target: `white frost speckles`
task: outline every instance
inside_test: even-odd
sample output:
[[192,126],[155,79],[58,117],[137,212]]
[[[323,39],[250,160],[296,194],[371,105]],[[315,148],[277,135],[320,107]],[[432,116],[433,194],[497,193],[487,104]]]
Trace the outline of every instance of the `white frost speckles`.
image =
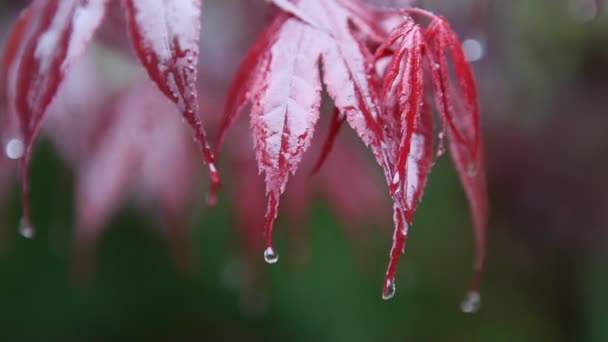
[[407,183],[406,196],[409,206],[415,206],[414,199],[416,191],[419,187],[420,177],[420,172],[418,164],[419,160],[423,157],[424,151],[424,137],[418,134],[414,134],[411,145],[410,150],[410,155],[408,156],[407,171]]
[[73,28],[68,47],[67,55],[62,67],[64,68],[70,64],[74,59],[79,57],[84,52],[86,45],[93,35],[105,14],[105,6],[106,0],[89,0],[85,5],[81,5],[76,8],[73,17],[72,24]]
[[179,95],[180,93],[179,88],[176,81],[175,74],[172,72],[168,72],[166,77],[167,83],[172,92],[172,96],[174,101],[176,101],[176,104],[180,112],[184,112],[186,109],[186,105],[185,101],[183,97]]
[[136,24],[142,35],[147,45],[146,47],[154,51],[162,63],[169,61],[173,56],[173,52],[170,46],[172,41],[175,39],[181,48],[198,46],[198,41],[200,28],[201,0],[132,0],[131,2],[135,11],[135,18]]
[[41,73],[46,73],[50,67],[53,55],[55,54],[62,33],[66,28],[66,23],[70,22],[69,17],[74,6],[75,0],[66,0],[59,3],[57,10],[49,27],[48,30],[41,35],[38,41],[34,55],[39,60]]
[[[287,21],[278,36],[271,52],[273,56],[270,62],[269,68],[272,79],[258,95],[259,99],[253,103],[252,112],[252,122],[256,144],[256,148],[260,169],[266,171],[267,179],[277,179],[282,188],[287,180],[285,173],[288,170],[295,172],[304,151],[309,147],[315,125],[319,117],[320,93],[321,87],[318,69],[318,58],[321,52],[317,42],[315,30],[297,20]],[[281,156],[285,157],[285,168],[277,171]]]
[[19,159],[23,156],[25,149],[23,142],[19,139],[12,139],[6,144],[5,149],[5,153],[8,158],[13,159]]
[[267,247],[264,252],[264,256],[265,262],[269,264],[273,264],[277,263],[279,257],[275,250],[271,247]]
[[105,12],[105,0],[90,0],[86,3],[76,0],[63,0],[58,3],[58,7],[48,28],[40,37],[37,43],[34,55],[40,61],[40,70],[41,74],[45,74],[50,68],[60,42],[65,34],[70,34],[67,53],[66,57],[62,63],[62,70],[64,70],[77,58],[82,54],[88,42],[97,28]]

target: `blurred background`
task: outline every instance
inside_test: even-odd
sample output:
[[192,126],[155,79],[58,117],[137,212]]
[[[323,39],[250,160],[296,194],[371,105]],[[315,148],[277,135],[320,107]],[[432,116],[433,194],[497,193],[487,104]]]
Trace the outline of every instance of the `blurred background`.
[[[608,341],[608,135],[608,17],[590,0],[483,1],[463,0],[427,0],[419,5],[446,15],[462,39],[478,79],[491,209],[487,264],[481,285],[482,309],[471,316],[460,311],[473,261],[473,242],[468,206],[449,156],[440,159],[433,170],[396,277],[397,294],[390,302],[381,300],[381,288],[392,237],[390,205],[380,171],[348,128],[339,134],[337,146],[321,173],[309,179],[307,174],[321,146],[312,146],[309,158],[287,188],[275,232],[280,262],[272,267],[263,263],[260,242],[265,203],[261,177],[257,175],[246,115],[230,134],[219,161],[225,185],[216,208],[207,208],[206,173],[180,117],[149,82],[129,49],[120,7],[115,2],[92,48],[74,70],[55,102],[35,149],[30,181],[36,239],[18,227],[21,214],[15,160],[0,156],[0,341],[211,340],[240,341]],[[204,9],[199,78],[201,111],[211,136],[215,135],[227,89],[241,59],[271,13],[262,0],[206,0]],[[0,36],[3,40],[26,1],[0,0]],[[12,123],[1,113],[2,147],[14,137]],[[401,1],[369,1],[377,6],[397,6]],[[329,126],[329,113],[325,111],[320,126]],[[319,127],[317,144],[327,132]],[[352,166],[353,172],[344,172],[344,165]]]

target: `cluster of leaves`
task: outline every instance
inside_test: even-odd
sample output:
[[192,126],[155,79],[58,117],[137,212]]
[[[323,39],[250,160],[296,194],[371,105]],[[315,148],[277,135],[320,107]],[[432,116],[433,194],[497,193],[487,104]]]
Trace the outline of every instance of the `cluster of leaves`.
[[[258,170],[264,173],[268,200],[265,229],[265,260],[270,263],[278,261],[278,255],[272,247],[272,228],[278,212],[279,198],[285,189],[290,173],[295,173],[305,151],[309,148],[320,113],[322,83],[333,101],[334,107],[330,131],[315,169],[319,169],[329,154],[341,126],[347,122],[370,149],[383,170],[393,203],[395,230],[382,296],[389,300],[394,294],[397,262],[405,247],[406,238],[435,157],[443,153],[445,136],[471,205],[477,245],[477,255],[468,311],[476,305],[479,273],[483,265],[487,211],[482,144],[475,82],[457,36],[443,17],[415,8],[393,11],[373,10],[354,0],[315,0],[299,1],[273,0],[278,12],[258,38],[242,63],[229,93],[216,144],[221,147],[227,131],[249,104]],[[21,176],[25,222],[29,225],[29,207],[27,199],[27,171],[33,144],[49,106],[70,68],[86,48],[105,14],[109,0],[34,0],[17,21],[6,46],[2,68],[5,99],[11,116],[18,118],[21,135],[25,144],[25,153],[21,161]],[[177,107],[194,131],[211,176],[213,193],[220,184],[212,153],[199,120],[196,83],[201,6],[201,0],[162,1],[124,0],[123,6],[133,47],[141,63],[158,87]],[[442,125],[436,143],[432,102]],[[413,16],[428,22],[425,26],[418,25]],[[96,177],[104,177],[103,173],[95,172]]]
[[[33,143],[38,134],[49,107],[70,68],[84,52],[106,13],[109,0],[61,0],[35,0],[28,6],[17,20],[6,44],[2,69],[3,88],[9,113],[18,118],[20,131],[25,147],[25,153],[21,161],[20,175],[23,195],[24,224],[30,226],[27,178]],[[213,162],[213,154],[208,144],[203,126],[198,118],[198,102],[195,88],[200,28],[201,1],[178,1],[174,2],[127,0],[123,4],[129,32],[135,52],[151,78],[165,95],[176,104],[184,117],[193,129],[213,180],[219,183],[219,177]]]
[[[321,64],[323,82],[335,105],[331,130],[320,163],[329,152],[340,126],[346,121],[373,152],[385,175],[393,201],[395,227],[394,240],[384,286],[384,297],[388,299],[394,294],[396,264],[404,249],[408,229],[423,191],[433,160],[434,133],[432,111],[425,93],[425,74],[429,73],[434,102],[443,124],[438,145],[438,154],[442,154],[444,134],[449,136],[449,147],[471,204],[477,241],[478,251],[471,293],[475,296],[479,271],[483,265],[486,217],[486,196],[476,88],[473,76],[459,41],[445,18],[417,9],[396,13],[371,11],[354,1],[303,1],[296,4],[285,1],[273,1],[282,9],[257,40],[242,64],[229,95],[224,118],[220,128],[218,147],[222,143],[224,134],[247,104],[251,102],[251,120],[259,169],[265,173],[268,201],[265,230],[266,242],[265,259],[271,263],[276,262],[277,255],[272,246],[273,223],[277,215],[280,195],[284,190],[290,173],[295,173],[305,151],[309,147],[318,118],[321,99],[321,80],[319,69]],[[410,14],[419,14],[431,20],[425,29],[415,23]]]

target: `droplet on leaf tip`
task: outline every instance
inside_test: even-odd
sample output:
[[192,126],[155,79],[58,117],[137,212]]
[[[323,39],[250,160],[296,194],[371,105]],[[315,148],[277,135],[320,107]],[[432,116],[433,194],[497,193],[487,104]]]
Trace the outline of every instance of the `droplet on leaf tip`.
[[479,311],[481,304],[481,298],[479,292],[475,291],[470,291],[472,292],[468,292],[466,297],[461,304],[461,308],[462,312],[467,313],[476,313]]
[[7,157],[14,160],[19,159],[23,157],[25,151],[25,147],[23,142],[19,139],[12,139],[6,144],[5,149],[5,153]]
[[396,290],[394,279],[387,279],[383,291],[382,296],[383,300],[389,300],[393,298],[395,294]]
[[267,247],[264,252],[264,259],[266,263],[271,264],[275,264],[278,260],[279,256],[278,255],[273,248],[274,247]]
[[19,228],[19,232],[21,236],[27,239],[31,239],[35,237],[36,233],[34,228],[30,225],[26,223],[24,219],[20,220]]

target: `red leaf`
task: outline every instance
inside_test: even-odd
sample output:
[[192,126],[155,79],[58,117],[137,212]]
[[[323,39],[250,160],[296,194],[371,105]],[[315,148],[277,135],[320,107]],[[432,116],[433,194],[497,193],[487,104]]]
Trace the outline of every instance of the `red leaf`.
[[[479,107],[477,101],[477,94],[476,85],[470,65],[466,60],[460,41],[444,17],[435,17],[434,21],[430,24],[425,33],[428,49],[427,57],[431,70],[437,106],[443,118],[451,131],[452,138],[466,147],[469,161],[475,168],[475,163],[478,157],[477,152],[480,143],[479,116]],[[448,56],[452,58],[456,83],[451,81]],[[454,111],[454,101],[462,101],[464,111],[459,113]]]
[[[421,196],[431,167],[433,138],[430,109],[422,107],[424,83],[423,76],[423,56],[427,61],[430,67],[437,108],[450,137],[450,148],[470,203],[474,222],[477,250],[477,258],[469,297],[479,299],[476,293],[485,252],[485,233],[487,217],[487,198],[481,156],[482,152],[476,87],[470,66],[466,60],[459,40],[445,19],[422,10],[413,9],[409,11],[431,17],[431,23],[423,34],[418,26],[408,20],[394,30],[376,52],[376,59],[389,55],[397,44],[384,75],[382,94],[383,103],[388,113],[383,116],[387,133],[383,142],[389,151],[387,155],[388,165],[395,165],[391,188],[395,204],[394,208],[395,230],[384,287],[384,298],[390,297],[394,291],[394,275],[397,261],[404,247],[407,234],[407,223],[412,221],[416,205]],[[448,55],[454,63],[454,83],[450,74]],[[406,190],[405,198],[398,194],[403,182]],[[397,148],[395,142],[396,138],[401,140]],[[440,136],[440,150],[443,143]]]
[[[385,103],[391,95],[396,97],[398,104],[398,116],[401,122],[401,138],[396,166],[391,184],[391,193],[398,191],[403,187],[403,182],[407,188],[406,170],[415,128],[422,111],[424,82],[422,57],[423,49],[422,34],[419,27],[408,20],[399,28],[395,31],[400,42],[399,48],[390,61],[387,73],[384,78],[382,96]],[[386,43],[392,45],[396,40],[393,34]],[[387,48],[383,45],[378,49],[377,56],[381,54]],[[397,94],[391,94],[395,82],[397,82],[396,90]]]
[[213,153],[207,141],[206,134],[198,115],[199,110],[196,89],[197,66],[198,62],[201,9],[201,0],[170,1],[160,0],[125,0],[125,7],[127,20],[133,46],[141,62],[145,67],[151,79],[156,83],[163,93],[177,105],[184,118],[193,129],[196,140],[199,144],[211,178],[214,183],[219,184],[220,180],[215,166]]
[[372,59],[363,42],[354,34],[352,25],[357,23],[351,11],[342,5],[343,1],[316,1],[278,2],[289,11],[276,17],[254,45],[239,71],[235,85],[231,88],[230,97],[220,133],[220,140],[248,100],[253,104],[251,113],[256,153],[260,170],[265,172],[269,203],[266,216],[267,220],[265,229],[267,250],[272,252],[271,233],[279,202],[279,196],[283,192],[289,172],[295,172],[304,152],[309,146],[319,113],[320,95],[319,60],[323,62],[323,80],[339,111],[345,115],[350,124],[367,144],[378,146],[382,131],[378,119],[377,97],[371,83]]
[[227,95],[224,113],[222,117],[216,141],[216,149],[220,150],[225,138],[227,131],[235,122],[252,96],[251,92],[258,88],[256,81],[260,82],[260,77],[255,77],[257,74],[266,72],[269,60],[264,55],[276,39],[276,33],[289,17],[284,15],[278,15],[271,23],[260,35],[245,57],[238,70]]
[[85,49],[89,41],[96,30],[105,12],[105,0],[91,0],[87,1],[75,0],[35,0],[22,14],[8,38],[3,66],[5,94],[11,115],[15,115],[19,118],[22,137],[25,142],[25,154],[21,161],[21,170],[22,196],[24,215],[24,225],[31,227],[29,211],[28,189],[27,178],[33,143],[39,131],[49,105],[53,99],[67,72]]
[[[436,101],[448,128],[449,146],[451,153],[470,204],[475,236],[477,254],[474,266],[474,272],[470,287],[470,293],[476,293],[479,283],[479,278],[485,259],[487,219],[487,195],[483,157],[483,147],[480,132],[479,109],[476,86],[471,68],[465,57],[464,52],[457,36],[443,17],[437,17],[426,30],[430,46],[428,56],[431,67],[436,96]],[[450,79],[447,56],[448,51],[454,64],[454,70],[457,85],[453,85]],[[433,64],[438,62],[438,67]]]

